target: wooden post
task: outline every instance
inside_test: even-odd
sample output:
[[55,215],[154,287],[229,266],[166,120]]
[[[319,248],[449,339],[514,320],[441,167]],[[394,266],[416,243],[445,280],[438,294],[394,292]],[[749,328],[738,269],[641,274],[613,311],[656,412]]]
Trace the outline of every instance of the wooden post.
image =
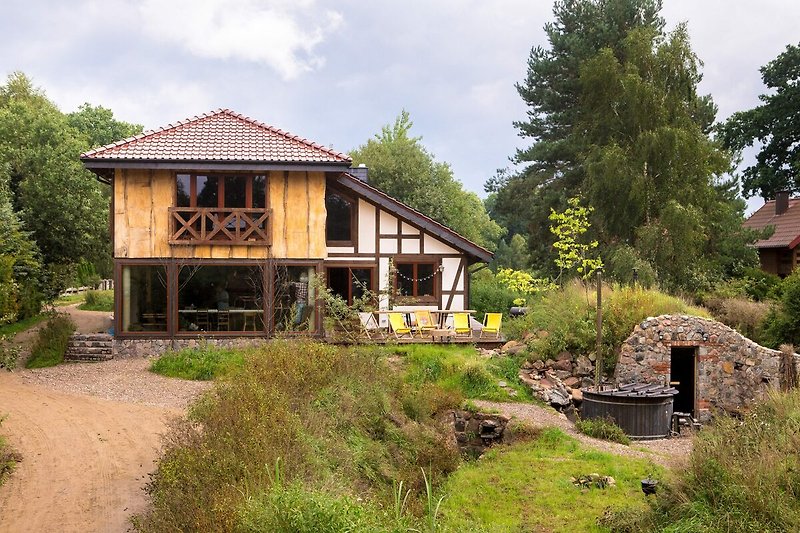
[[600,391],[602,359],[601,344],[602,346],[602,269],[597,269],[597,296],[596,319],[596,348],[595,371],[595,390]]

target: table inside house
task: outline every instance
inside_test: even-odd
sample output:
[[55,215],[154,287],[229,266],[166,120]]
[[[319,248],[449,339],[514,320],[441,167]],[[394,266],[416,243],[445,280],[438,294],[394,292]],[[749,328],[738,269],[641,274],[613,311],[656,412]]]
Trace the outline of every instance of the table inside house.
[[[258,327],[259,317],[263,315],[263,310],[259,309],[254,309],[232,308],[225,310],[213,308],[205,309],[193,308],[191,309],[179,309],[179,316],[191,324],[193,324],[200,330],[209,331],[213,328],[217,331],[237,331],[240,327],[242,331],[260,331],[263,327]],[[228,322],[227,327],[225,327],[225,318],[228,318]]]

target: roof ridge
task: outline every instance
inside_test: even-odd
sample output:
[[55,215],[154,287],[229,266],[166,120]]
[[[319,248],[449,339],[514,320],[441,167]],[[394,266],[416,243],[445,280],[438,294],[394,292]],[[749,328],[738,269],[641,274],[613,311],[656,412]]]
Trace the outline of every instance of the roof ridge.
[[185,118],[158,128],[143,131],[142,133],[99,147],[90,150],[81,154],[79,158],[90,157],[96,155],[104,151],[138,140],[154,136],[167,131],[217,115],[230,110],[220,108],[211,111]]
[[283,137],[288,140],[324,153],[337,159],[348,161],[352,160],[348,155],[312,141],[308,139],[262,122],[228,108],[217,108],[217,109],[174,122],[158,128],[144,131],[139,134],[99,147],[92,149],[81,154],[79,158],[88,158],[96,156],[104,152],[132,142],[154,137],[194,123],[224,114]]

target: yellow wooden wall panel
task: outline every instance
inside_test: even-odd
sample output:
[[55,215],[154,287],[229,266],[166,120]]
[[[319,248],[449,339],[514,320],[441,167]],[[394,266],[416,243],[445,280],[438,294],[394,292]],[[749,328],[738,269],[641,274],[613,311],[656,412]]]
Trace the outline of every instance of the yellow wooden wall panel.
[[284,203],[284,196],[286,192],[284,172],[280,171],[271,171],[269,174],[269,203],[272,210],[272,253],[273,257],[282,258],[286,257],[286,233]]
[[[308,233],[309,244],[308,249],[308,257],[313,258],[325,258],[327,254],[325,231],[326,218],[325,193],[326,182],[324,173],[320,172],[308,172],[309,196],[308,204],[310,207],[308,225],[309,230]],[[358,231],[358,228],[353,228],[354,233]]]
[[151,185],[151,225],[152,229],[151,238],[151,250],[154,257],[167,257],[171,255],[169,240],[172,230],[169,208],[174,205],[175,191],[175,182],[172,172],[168,170],[159,170],[154,173]]
[[307,257],[308,251],[308,201],[306,172],[289,172],[288,193],[285,197],[287,202],[282,206],[286,214],[285,221],[287,230],[286,257],[301,258]]

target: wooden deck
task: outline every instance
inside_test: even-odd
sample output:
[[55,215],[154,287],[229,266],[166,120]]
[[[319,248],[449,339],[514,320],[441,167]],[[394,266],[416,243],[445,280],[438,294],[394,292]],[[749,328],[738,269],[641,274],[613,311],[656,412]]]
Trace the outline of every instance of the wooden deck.
[[[435,340],[430,336],[407,338],[395,338],[394,335],[379,335],[373,334],[371,339],[364,336],[360,337],[356,342],[366,344],[433,344],[445,346],[450,345],[467,345],[471,344],[484,349],[491,349],[500,347],[506,342],[506,338],[501,334],[500,338],[488,337],[480,338],[476,333],[469,337],[464,336],[454,337],[444,340]],[[354,342],[347,339],[330,337],[325,336],[324,341],[332,344],[345,345],[355,344]]]

